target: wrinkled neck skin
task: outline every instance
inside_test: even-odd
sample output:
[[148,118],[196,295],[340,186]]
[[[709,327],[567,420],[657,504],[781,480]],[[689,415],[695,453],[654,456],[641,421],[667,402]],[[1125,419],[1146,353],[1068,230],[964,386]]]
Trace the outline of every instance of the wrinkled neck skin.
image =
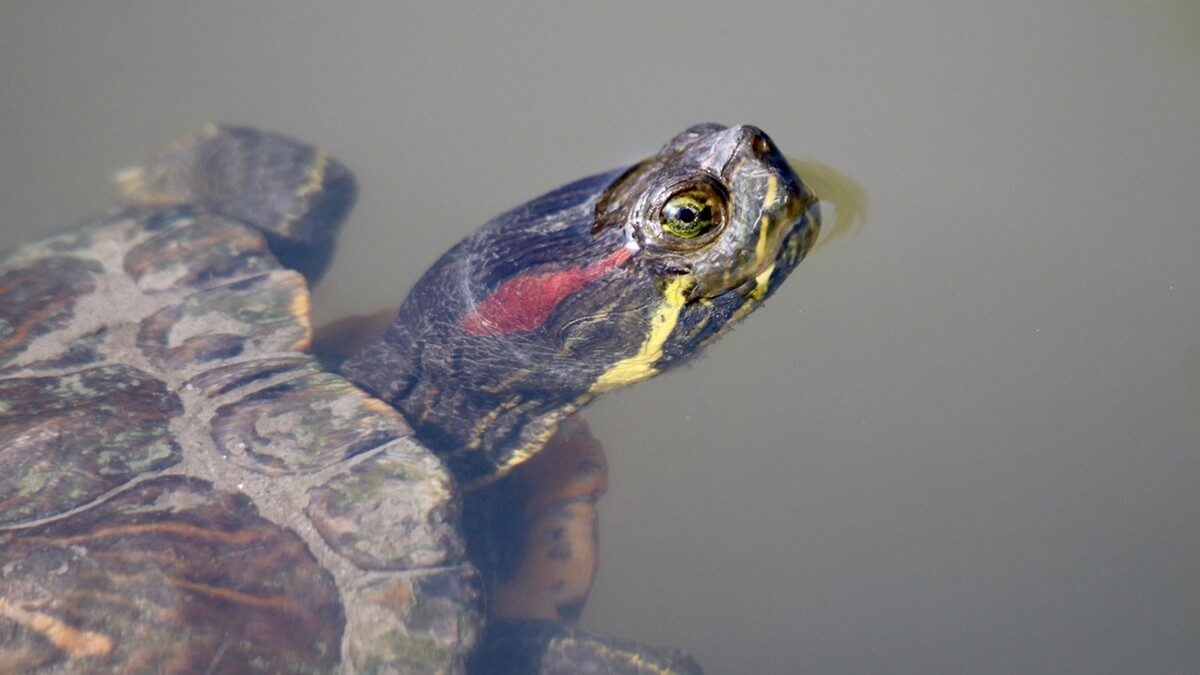
[[[447,252],[416,284],[387,332],[342,366],[345,376],[398,408],[412,424],[419,438],[448,460],[459,479],[485,478],[506,473],[505,467],[519,463],[517,452],[540,449],[560,421],[595,396],[590,391],[603,372],[641,343],[647,320],[660,300],[651,275],[638,273],[619,231],[596,237],[591,232],[597,192],[621,172],[610,172],[579,181],[497,218]],[[557,300],[546,317],[535,311],[528,317],[498,309],[480,318],[480,311],[507,280],[523,274],[559,275],[558,285],[586,283],[584,287]]]
[[[644,199],[618,199],[613,190],[650,181],[640,174],[651,159],[630,169],[601,174],[572,183],[494,219],[445,254],[416,284],[388,331],[342,365],[344,375],[402,411],[420,439],[441,455],[464,484],[483,483],[504,475],[542,447],[562,420],[599,395],[647,378],[685,361],[765,300],[801,259],[818,232],[816,204],[784,162],[784,180],[754,174],[754,180],[740,180],[753,194],[733,196],[729,212],[747,211],[743,221],[725,227],[747,242],[725,244],[750,271],[733,281],[734,287],[711,293],[698,292],[709,280],[695,271],[715,264],[710,259],[657,249],[636,223],[635,209],[658,211]],[[748,171],[743,153],[772,168],[778,153],[738,128],[743,137],[732,138],[733,129],[709,144],[726,144],[699,157],[683,159],[699,165],[721,155],[725,172]],[[791,201],[771,212],[752,204],[789,190]],[[663,149],[676,161],[680,141],[691,129]],[[756,268],[746,262],[754,255],[763,256]]]

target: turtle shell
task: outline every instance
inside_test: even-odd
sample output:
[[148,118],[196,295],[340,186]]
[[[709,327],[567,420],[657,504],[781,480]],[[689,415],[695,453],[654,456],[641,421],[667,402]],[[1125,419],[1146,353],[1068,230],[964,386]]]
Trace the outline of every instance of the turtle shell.
[[400,414],[329,371],[306,352],[311,338],[306,277],[279,264],[262,232],[196,203],[143,204],[14,251],[0,261],[0,671],[111,672],[441,672],[461,670],[482,623],[478,574],[466,560],[458,522],[460,507],[451,477],[438,459],[415,440]]
[[[576,181],[492,220],[451,250],[419,281],[390,327],[342,365],[343,379],[310,354],[309,287],[329,264],[335,233],[353,201],[355,185],[347,169],[310,146],[250,129],[215,127],[171,148],[147,167],[119,175],[129,206],[115,214],[0,257],[0,672],[408,672],[699,672],[686,654],[589,633],[575,624],[595,571],[595,501],[603,491],[603,454],[587,449],[558,468],[581,482],[568,490],[524,461],[550,444],[564,418],[595,397],[681,364],[767,298],[803,257],[818,232],[816,201],[766,135],[753,126],[697,125],[676,136],[655,156],[632,167]],[[406,411],[423,439],[453,461],[470,494],[465,540],[460,496],[444,463],[415,438],[399,410]],[[482,638],[484,591],[493,598],[493,620]]]

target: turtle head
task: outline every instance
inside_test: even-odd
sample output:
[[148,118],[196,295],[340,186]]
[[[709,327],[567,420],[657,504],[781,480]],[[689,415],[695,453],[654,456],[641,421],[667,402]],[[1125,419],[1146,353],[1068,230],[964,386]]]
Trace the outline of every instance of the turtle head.
[[806,187],[766,133],[753,126],[724,127],[713,123],[693,126],[669,141],[658,154],[632,167],[606,190],[597,203],[594,230],[621,230],[626,246],[638,254],[637,268],[660,289],[662,300],[647,325],[645,345],[632,359],[620,360],[594,387],[604,391],[645,379],[691,356],[761,304],[803,258],[816,240],[820,225],[818,200]]
[[688,359],[764,301],[800,261],[815,241],[819,226],[817,201],[769,138],[756,127],[693,126],[669,141],[659,153],[629,168],[578,180],[492,220],[444,255],[418,282],[385,334],[343,365],[344,374],[404,412],[420,437],[447,458],[460,477],[500,477],[542,447],[562,419],[601,394],[648,378]]
[[724,127],[716,124],[696,125],[676,136],[655,156],[635,165],[608,188],[598,202],[595,229],[622,228],[629,246],[642,251],[647,261],[655,260],[664,278],[673,276],[686,288],[686,300],[695,302],[733,292],[751,301],[760,300],[798,264],[816,239],[819,228],[817,201],[766,134],[754,126]]

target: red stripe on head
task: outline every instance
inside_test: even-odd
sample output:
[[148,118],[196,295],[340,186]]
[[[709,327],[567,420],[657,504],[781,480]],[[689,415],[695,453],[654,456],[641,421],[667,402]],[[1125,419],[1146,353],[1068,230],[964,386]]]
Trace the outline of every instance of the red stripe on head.
[[543,325],[553,310],[560,302],[583,288],[607,272],[618,267],[630,257],[631,251],[623,247],[597,261],[582,267],[550,272],[523,274],[507,280],[462,320],[462,329],[470,335],[497,335],[531,331]]

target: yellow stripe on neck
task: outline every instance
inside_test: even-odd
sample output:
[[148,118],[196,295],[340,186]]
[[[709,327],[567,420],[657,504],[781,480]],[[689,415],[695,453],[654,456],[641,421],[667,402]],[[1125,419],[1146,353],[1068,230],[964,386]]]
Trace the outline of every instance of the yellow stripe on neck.
[[686,301],[686,291],[692,287],[694,280],[687,276],[680,276],[671,280],[666,287],[663,299],[651,321],[651,326],[646,338],[636,354],[616,362],[598,378],[589,390],[589,394],[601,394],[648,378],[660,372],[654,365],[662,358],[664,345],[676,327],[679,316]]

